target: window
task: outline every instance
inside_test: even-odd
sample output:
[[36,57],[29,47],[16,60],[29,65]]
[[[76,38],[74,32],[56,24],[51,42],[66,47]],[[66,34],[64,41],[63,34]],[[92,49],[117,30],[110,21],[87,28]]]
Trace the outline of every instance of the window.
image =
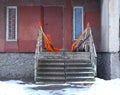
[[17,39],[17,7],[15,6],[8,6],[6,12],[6,20],[7,18],[6,27],[6,40],[9,41],[16,41]]
[[73,10],[73,40],[77,39],[80,34],[82,33],[83,29],[83,7],[74,7]]

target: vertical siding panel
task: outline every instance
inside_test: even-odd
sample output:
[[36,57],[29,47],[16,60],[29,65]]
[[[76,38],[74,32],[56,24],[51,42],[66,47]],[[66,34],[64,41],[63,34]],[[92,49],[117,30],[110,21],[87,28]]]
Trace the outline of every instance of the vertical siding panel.
[[65,43],[64,41],[65,50],[70,50],[71,49],[72,39],[72,11],[71,4],[71,0],[66,0],[65,10],[64,13],[65,11],[64,16],[64,21],[65,27],[64,25],[65,28],[65,30],[64,33],[65,31],[64,35],[64,39]]
[[5,9],[3,5],[0,5],[0,52],[4,52],[5,50],[5,16],[6,18],[5,13]]
[[19,37],[19,52],[34,52],[35,50],[37,37],[38,31],[38,22],[40,21],[41,17],[41,7],[37,6],[23,6],[19,7],[19,25],[18,23],[19,29],[19,35],[18,33]]

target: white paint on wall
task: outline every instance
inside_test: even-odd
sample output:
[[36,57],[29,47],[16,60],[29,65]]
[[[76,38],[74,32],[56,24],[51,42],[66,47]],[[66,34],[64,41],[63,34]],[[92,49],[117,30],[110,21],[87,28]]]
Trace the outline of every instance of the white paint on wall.
[[109,0],[109,52],[118,52],[119,50],[119,10],[118,1],[120,0]]
[[119,18],[120,16],[120,0],[118,0],[119,12]]
[[102,9],[101,16],[101,21],[102,19],[101,24],[101,51],[104,52],[118,52],[119,50],[119,8],[118,4],[119,6],[118,2],[120,2],[120,0],[102,0],[102,4],[101,7],[102,5],[101,9],[102,7],[101,11]]
[[108,25],[109,23],[109,14],[108,16],[109,13],[108,8],[108,4],[109,0],[102,0],[101,5],[101,46],[100,44],[101,48],[101,51],[104,52],[108,52],[109,50],[109,46],[108,48],[109,44],[109,31],[108,33],[109,29]]

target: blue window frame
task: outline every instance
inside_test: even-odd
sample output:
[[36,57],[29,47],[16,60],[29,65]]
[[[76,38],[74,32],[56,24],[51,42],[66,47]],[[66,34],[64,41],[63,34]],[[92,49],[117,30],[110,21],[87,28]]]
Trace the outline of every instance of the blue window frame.
[[73,40],[77,39],[82,32],[83,30],[83,7],[73,7]]

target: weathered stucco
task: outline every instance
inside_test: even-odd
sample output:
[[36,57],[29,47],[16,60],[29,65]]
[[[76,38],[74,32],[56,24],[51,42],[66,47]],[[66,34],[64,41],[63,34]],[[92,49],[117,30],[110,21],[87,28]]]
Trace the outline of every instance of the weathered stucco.
[[23,80],[28,79],[33,80],[34,74],[34,62],[35,64],[34,59],[34,54],[32,53],[0,53],[0,79],[21,79]]
[[101,78],[109,80],[108,79],[120,78],[120,53],[109,53],[101,52],[103,53],[98,53],[97,66],[97,76]]
[[118,3],[119,5],[118,1],[120,0],[101,0],[101,52],[98,53],[98,77],[100,77],[106,79],[120,78],[120,61],[119,44],[119,8]]
[[112,52],[118,52],[119,50],[119,12],[118,1],[120,0],[109,0],[109,51]]
[[120,53],[111,53],[111,57],[110,55],[111,59],[110,57],[111,65],[111,79],[118,78],[120,78]]
[[118,4],[118,0],[101,0],[101,11],[102,9],[101,14],[101,51],[104,52],[118,52],[119,50],[119,11]]

